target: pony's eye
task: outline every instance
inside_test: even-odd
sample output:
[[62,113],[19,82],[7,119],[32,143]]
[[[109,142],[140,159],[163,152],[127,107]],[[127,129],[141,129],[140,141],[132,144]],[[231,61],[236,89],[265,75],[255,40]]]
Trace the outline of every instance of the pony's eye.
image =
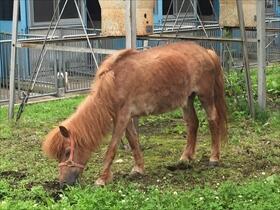
[[67,159],[70,155],[70,148],[67,148],[65,151],[65,155]]

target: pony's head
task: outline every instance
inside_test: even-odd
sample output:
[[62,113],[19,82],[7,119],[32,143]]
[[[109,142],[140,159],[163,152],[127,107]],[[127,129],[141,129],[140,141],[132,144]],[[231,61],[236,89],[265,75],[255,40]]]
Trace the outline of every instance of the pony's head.
[[78,144],[78,136],[73,132],[69,129],[64,126],[60,126],[54,129],[47,135],[46,139],[43,144],[43,151],[50,157],[55,159],[60,163],[58,164],[59,170],[59,178],[60,186],[63,187],[66,185],[72,185],[76,183],[86,164],[90,156],[90,152],[85,149]]

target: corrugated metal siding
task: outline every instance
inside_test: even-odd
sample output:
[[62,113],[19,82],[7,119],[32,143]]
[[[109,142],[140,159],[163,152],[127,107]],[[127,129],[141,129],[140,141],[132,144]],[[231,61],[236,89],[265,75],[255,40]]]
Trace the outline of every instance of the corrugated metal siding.
[[12,37],[8,34],[0,33],[0,102],[7,101],[9,97],[9,93],[8,89],[9,85],[9,80],[10,62],[11,46],[11,42],[3,40],[10,40],[11,38]]

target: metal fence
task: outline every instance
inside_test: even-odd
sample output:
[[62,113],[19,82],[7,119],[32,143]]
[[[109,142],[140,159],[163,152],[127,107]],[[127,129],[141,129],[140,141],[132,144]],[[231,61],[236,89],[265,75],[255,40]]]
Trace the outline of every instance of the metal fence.
[[8,101],[9,93],[9,71],[11,48],[11,42],[6,40],[10,40],[11,38],[9,34],[0,34],[0,77],[0,102],[3,102]]
[[[50,95],[54,96],[58,94],[58,90],[61,88],[67,93],[75,91],[79,91],[89,89],[92,81],[96,72],[96,68],[91,53],[77,52],[48,51],[46,55],[34,87],[31,97],[36,97]],[[16,91],[18,100],[22,98],[22,92],[26,91],[30,83],[32,74],[41,49],[27,48],[18,48],[17,53]],[[229,41],[197,40],[196,42],[207,48],[212,48],[221,56],[222,63],[225,68],[233,68],[242,66],[243,58],[242,43]],[[9,97],[9,81],[11,41],[11,35],[7,34],[0,34],[0,82],[1,86],[0,93],[0,103],[7,102]],[[267,45],[267,62],[280,61],[280,41],[279,30],[267,31],[266,41]],[[116,38],[114,39],[100,39],[91,41],[93,48],[114,49],[121,49],[125,47],[125,38]],[[249,42],[248,47],[250,63],[252,64],[257,63],[257,46],[256,42]],[[217,27],[213,27],[207,30],[207,36],[217,38],[227,36],[226,31]],[[205,32],[200,29],[185,31],[179,35],[197,37],[206,37]],[[81,34],[81,30],[65,29],[58,32],[60,37]],[[63,46],[76,47],[87,47],[87,41],[75,41],[77,42],[65,43],[58,43]],[[148,46],[151,47],[168,42],[178,41],[178,39],[159,41],[148,39]],[[267,28],[280,28],[280,21],[272,18],[267,24]],[[230,38],[240,38],[240,32],[237,28],[230,31]],[[256,31],[250,30],[246,30],[247,38],[256,39]],[[107,55],[101,54],[95,54],[99,65]],[[143,48],[143,41],[139,40],[137,44],[139,48]],[[46,31],[41,31],[42,35]]]
[[[96,67],[91,53],[77,52],[67,52],[48,50],[45,56],[33,90],[29,97],[51,96],[55,96],[59,94],[59,89],[63,89],[66,93],[75,91],[88,90],[90,87],[96,71]],[[30,48],[17,48],[17,58],[16,85],[15,83],[16,91],[16,100],[19,101],[22,97],[24,92],[28,90],[35,67],[37,61],[38,61],[40,53],[40,49]],[[0,57],[1,61],[0,66],[0,82],[1,86],[0,93],[0,103],[4,103],[8,101],[9,95],[9,81],[11,44],[11,34],[2,34],[0,45]],[[118,39],[100,40],[92,40],[91,44],[93,48],[114,49],[121,49],[125,47],[125,38],[116,38]],[[77,47],[87,47],[87,41],[75,41],[77,42],[63,43],[64,42],[58,44],[62,46]],[[60,31],[60,36],[69,36],[82,33],[78,30],[74,31],[68,29],[63,32]],[[107,55],[103,54],[95,54],[98,64],[102,62]]]
[[[202,46],[206,48],[214,49],[221,59],[224,68],[234,68],[239,67],[243,65],[243,55],[242,42],[237,40],[240,39],[240,32],[239,28],[232,28],[227,30],[217,27],[206,29],[206,33],[201,29],[185,31],[180,33],[178,37],[193,37],[198,38],[198,40],[193,40]],[[280,60],[280,21],[279,19],[276,21],[268,22],[266,27],[271,29],[266,32],[266,58],[267,62],[279,62]],[[256,30],[246,30],[246,36],[250,42],[248,42],[248,53],[251,66],[257,64],[257,34]],[[173,38],[175,39],[157,41],[159,40],[150,40],[148,45],[152,47],[163,44],[180,41],[179,38]],[[211,40],[211,38],[225,38],[234,40],[236,41],[229,41]],[[199,39],[199,37],[205,38],[207,39]],[[277,29],[279,30],[272,30]],[[206,38],[209,37],[209,39]]]

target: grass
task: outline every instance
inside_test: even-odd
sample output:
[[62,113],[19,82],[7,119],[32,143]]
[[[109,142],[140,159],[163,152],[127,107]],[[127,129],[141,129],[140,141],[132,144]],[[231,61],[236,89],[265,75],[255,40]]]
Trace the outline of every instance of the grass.
[[139,186],[135,184],[129,184],[126,186],[120,185],[108,186],[104,188],[95,188],[91,186],[71,188],[59,196],[60,200],[56,202],[47,195],[45,190],[41,187],[34,187],[28,191],[16,190],[11,192],[7,183],[0,182],[1,190],[0,195],[8,197],[0,203],[1,209],[41,209],[45,208],[52,209],[138,209],[226,209],[279,209],[280,193],[279,185],[280,181],[279,177],[271,176],[263,180],[252,181],[244,185],[239,185],[229,182],[224,182],[218,187],[206,187],[202,188],[198,187],[188,192],[171,190],[167,191],[160,190],[156,187],[152,186],[145,190],[139,190]]
[[[196,103],[200,122],[196,160],[191,165],[192,167],[186,170],[169,171],[166,166],[176,162],[179,158],[185,143],[185,126],[179,110],[158,116],[151,116],[140,119],[140,130],[141,146],[144,153],[146,173],[142,178],[131,179],[128,175],[133,163],[130,151],[120,148],[116,160],[123,159],[118,163],[114,163],[113,167],[114,175],[114,182],[103,188],[94,188],[94,182],[99,174],[108,139],[105,140],[99,151],[93,154],[81,180],[79,186],[72,187],[64,191],[60,191],[57,186],[57,163],[46,158],[41,151],[41,142],[50,129],[69,116],[83,99],[84,96],[32,105],[28,105],[19,123],[6,121],[7,108],[0,108],[0,209],[280,209],[280,125],[279,98],[280,88],[275,78],[279,78],[279,68],[274,66],[268,69],[268,109],[264,112],[257,112],[257,119],[254,121],[248,117],[248,113],[245,106],[244,93],[245,89],[241,84],[240,74],[231,73],[228,77],[226,93],[229,107],[229,142],[222,150],[222,161],[220,167],[212,168],[208,166],[208,160],[210,153],[210,138],[207,121],[199,103]],[[257,82],[253,73],[253,85]]]

